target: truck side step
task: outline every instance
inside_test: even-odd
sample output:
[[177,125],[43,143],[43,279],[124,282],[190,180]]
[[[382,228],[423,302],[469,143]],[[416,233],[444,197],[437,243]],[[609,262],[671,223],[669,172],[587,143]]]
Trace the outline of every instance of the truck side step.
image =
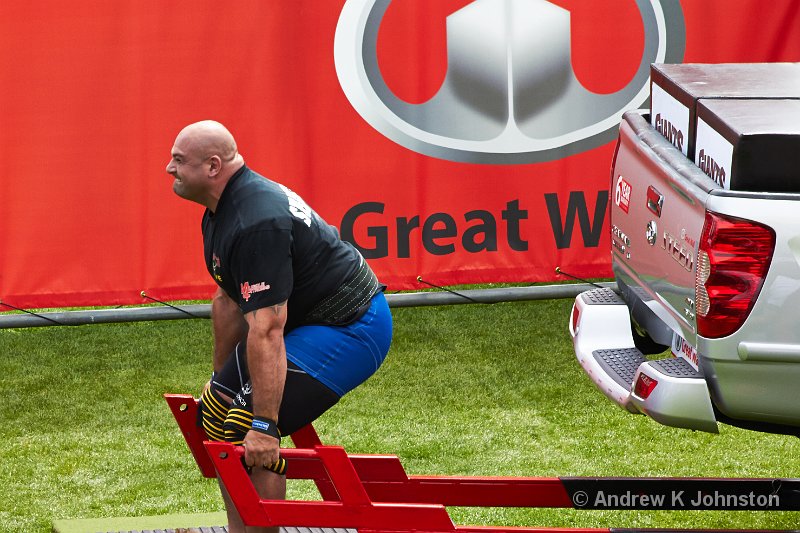
[[694,369],[686,360],[674,357],[650,361],[636,348],[631,331],[630,316],[624,300],[609,288],[603,288],[584,292],[575,298],[570,325],[576,356],[582,367],[598,388],[610,399],[631,413],[643,413],[662,424],[717,433],[718,429],[706,382],[701,372]]
[[575,353],[584,370],[603,393],[611,400],[632,413],[639,413],[638,409],[631,403],[630,395],[635,371],[645,358],[635,347],[631,333],[628,310],[624,300],[609,288],[601,288],[582,293],[577,296],[573,309],[570,330],[575,346]]
[[686,360],[679,358],[669,358],[667,359],[655,360],[650,362],[650,365],[655,369],[664,375],[674,378],[702,378],[703,376],[702,372],[694,369]]
[[638,410],[665,425],[718,433],[718,428],[707,385],[702,373],[694,369],[686,360],[679,358],[670,358],[645,362],[638,368],[634,384],[634,391],[631,395],[631,402]]
[[630,392],[638,367],[647,360],[637,348],[622,348],[620,349],[602,349],[594,351],[592,355],[601,367],[616,383]]

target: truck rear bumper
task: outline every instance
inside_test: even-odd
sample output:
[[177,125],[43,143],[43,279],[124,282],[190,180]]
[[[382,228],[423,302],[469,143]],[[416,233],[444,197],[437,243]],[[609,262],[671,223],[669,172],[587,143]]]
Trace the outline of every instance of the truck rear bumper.
[[635,346],[631,332],[630,317],[625,302],[610,289],[604,288],[584,292],[577,296],[573,307],[570,326],[576,356],[583,369],[601,391],[610,399],[631,413],[642,413],[665,425],[717,433],[718,429],[705,378],[683,359],[669,358],[649,361]]

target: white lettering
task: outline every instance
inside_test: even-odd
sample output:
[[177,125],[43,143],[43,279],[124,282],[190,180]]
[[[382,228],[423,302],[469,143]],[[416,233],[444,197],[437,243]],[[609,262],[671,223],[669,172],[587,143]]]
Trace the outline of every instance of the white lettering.
[[666,494],[646,494],[634,493],[627,491],[622,494],[607,494],[600,490],[595,497],[594,507],[619,508],[631,508],[652,507],[659,508],[664,506],[666,499]]
[[313,211],[300,196],[287,187],[280,185],[280,186],[287,196],[289,204],[289,209],[292,215],[305,223],[309,227],[311,226],[313,214]]
[[712,493],[705,493],[698,491],[696,497],[689,502],[693,507],[720,508],[732,508],[739,507],[762,508],[776,508],[780,506],[780,500],[777,494],[766,495],[762,494],[757,495],[751,491],[749,494],[726,494],[715,491]]

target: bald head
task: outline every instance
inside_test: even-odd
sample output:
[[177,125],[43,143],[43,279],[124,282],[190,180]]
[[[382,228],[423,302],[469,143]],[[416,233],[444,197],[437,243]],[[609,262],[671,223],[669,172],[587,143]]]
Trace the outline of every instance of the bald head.
[[225,186],[233,174],[244,165],[244,160],[238,152],[233,135],[220,122],[206,120],[191,124],[182,129],[176,138],[172,151],[172,158],[166,169],[167,173],[174,177],[173,188],[174,192],[184,198],[204,205],[213,211]]
[[196,156],[203,159],[216,155],[224,162],[233,160],[238,153],[236,143],[233,136],[225,126],[218,122],[211,120],[206,120],[187,125],[176,137],[176,145],[180,139],[188,149]]

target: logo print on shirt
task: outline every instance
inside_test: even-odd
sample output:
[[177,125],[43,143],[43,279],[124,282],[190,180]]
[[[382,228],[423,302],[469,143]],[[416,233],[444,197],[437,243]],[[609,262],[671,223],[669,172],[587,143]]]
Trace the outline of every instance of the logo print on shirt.
[[222,277],[219,272],[221,269],[221,261],[219,257],[214,253],[212,253],[212,274],[214,279],[219,282],[222,282]]
[[270,285],[263,282],[256,283],[251,285],[249,282],[245,282],[240,285],[241,294],[243,299],[247,302],[250,298],[253,293],[261,292],[269,290],[271,287]]
[[290,212],[294,217],[299,219],[305,223],[309,227],[311,226],[313,211],[303,199],[293,191],[283,185],[279,185],[285,193],[288,199]]

